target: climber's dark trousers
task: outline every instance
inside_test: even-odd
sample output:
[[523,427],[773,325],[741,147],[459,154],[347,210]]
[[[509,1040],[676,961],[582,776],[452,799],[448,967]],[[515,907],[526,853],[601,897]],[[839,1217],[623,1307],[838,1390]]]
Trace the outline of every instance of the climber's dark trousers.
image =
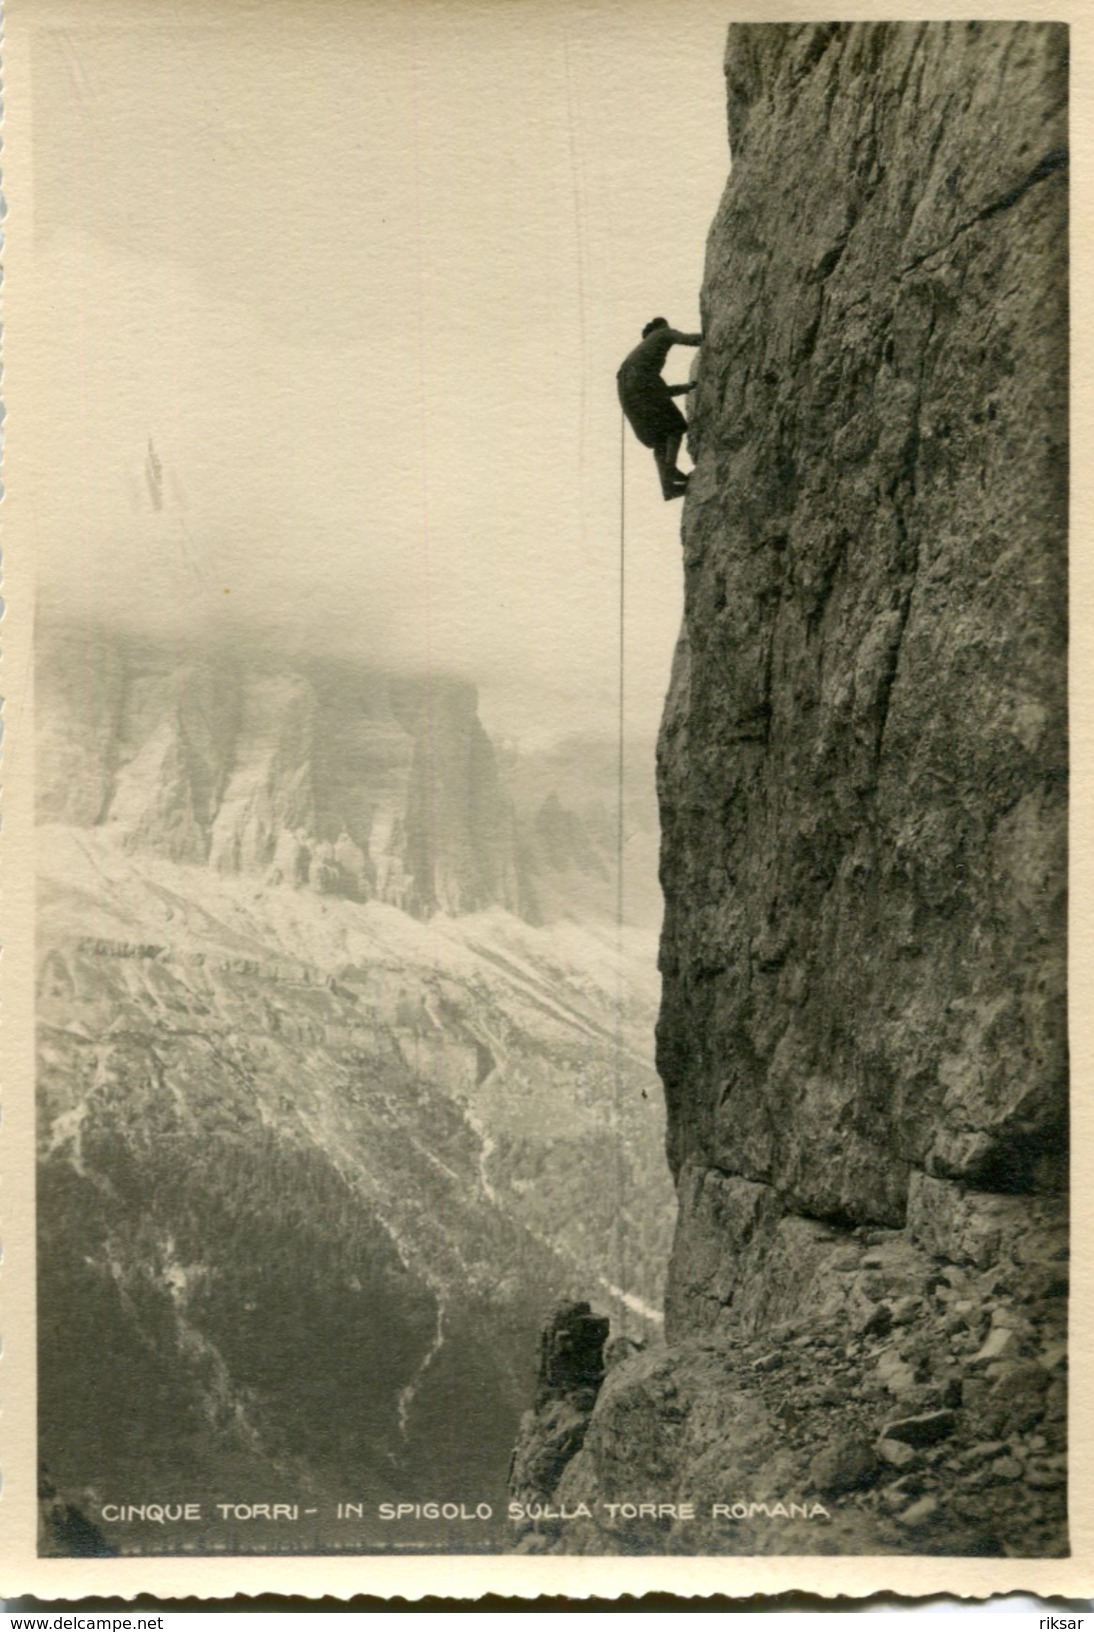
[[682,433],[672,433],[666,439],[664,443],[653,450],[663,495],[667,499],[675,497],[686,480],[685,474],[677,468],[677,460],[682,440]]

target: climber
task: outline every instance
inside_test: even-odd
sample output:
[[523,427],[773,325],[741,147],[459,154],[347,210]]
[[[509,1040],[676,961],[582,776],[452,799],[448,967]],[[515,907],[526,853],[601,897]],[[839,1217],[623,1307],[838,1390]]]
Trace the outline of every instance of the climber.
[[652,449],[665,501],[681,496],[687,489],[688,476],[677,468],[676,462],[686,426],[685,418],[671,399],[693,389],[693,384],[667,385],[661,374],[669,349],[676,344],[699,346],[702,334],[686,334],[671,328],[664,317],[656,317],[642,329],[642,342],[629,353],[617,373],[619,399],[624,413],[640,442]]

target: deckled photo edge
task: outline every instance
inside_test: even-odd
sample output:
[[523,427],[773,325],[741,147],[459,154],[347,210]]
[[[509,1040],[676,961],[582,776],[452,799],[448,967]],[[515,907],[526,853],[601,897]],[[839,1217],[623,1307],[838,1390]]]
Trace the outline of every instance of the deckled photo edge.
[[[4,433],[2,689],[4,698],[3,827],[0,861],[3,954],[0,960],[0,1052],[4,1089],[0,1151],[3,1239],[0,1492],[0,1591],[66,1599],[99,1593],[220,1596],[238,1592],[476,1596],[484,1592],[612,1595],[658,1590],[689,1594],[810,1591],[825,1595],[900,1592],[914,1597],[942,1591],[976,1598],[1019,1589],[1047,1595],[1090,1596],[1094,1588],[1094,1438],[1091,1431],[1089,1356],[1094,1350],[1090,1198],[1094,1181],[1094,1113],[1083,1090],[1094,1071],[1094,1042],[1086,1019],[1094,945],[1088,908],[1094,889],[1090,824],[1091,684],[1087,631],[1094,626],[1094,557],[1081,545],[1094,521],[1089,420],[1094,406],[1094,363],[1079,296],[1073,293],[1071,344],[1071,739],[1069,994],[1072,1102],[1069,1502],[1071,1557],[1055,1559],[959,1559],[939,1557],[540,1557],[523,1555],[341,1556],[122,1557],[78,1560],[39,1557],[37,1547],[35,1396],[34,1045],[33,634],[34,496],[31,475],[20,463],[20,405],[35,397],[34,361],[20,348],[21,314],[33,300],[33,157],[28,139],[33,95],[30,42],[35,25],[31,4],[8,1],[3,37],[5,242],[4,251]],[[1068,21],[1071,29],[1070,121],[1075,155],[1072,168],[1071,287],[1076,293],[1094,281],[1090,155],[1094,77],[1094,22],[1085,6],[1008,8],[1013,17]],[[812,6],[787,6],[773,20],[826,21],[831,13]],[[885,15],[920,19],[947,16],[943,7],[887,8]],[[876,9],[851,4],[839,14],[849,20],[881,20]],[[999,8],[985,4],[963,8],[962,17],[1000,17]],[[770,19],[726,8],[724,22]]]

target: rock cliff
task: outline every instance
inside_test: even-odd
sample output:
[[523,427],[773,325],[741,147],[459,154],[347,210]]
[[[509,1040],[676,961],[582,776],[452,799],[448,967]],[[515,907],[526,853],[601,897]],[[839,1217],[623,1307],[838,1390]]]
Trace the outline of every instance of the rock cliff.
[[[37,798],[39,822],[99,828],[132,851],[358,901],[379,900],[426,919],[439,911],[456,917],[499,905],[532,923],[615,919],[618,744],[595,736],[570,736],[548,748],[495,747],[479,719],[475,686],[443,675],[411,677],[356,662],[287,657],[242,641],[234,647],[174,643],[105,626],[44,618],[37,632],[36,695]],[[650,744],[630,744],[625,789],[625,915],[628,923],[655,930],[662,914],[656,875],[657,814]]]
[[[680,1211],[665,1311],[669,1350],[630,1359],[609,1375],[580,1450],[550,1493],[590,1512],[563,1530],[566,1547],[1045,1552],[1063,1548],[1067,1077],[1065,992],[1067,365],[1067,28],[1056,24],[976,23],[744,25],[731,28],[726,63],[732,174],[710,234],[702,302],[704,337],[689,432],[695,465],[683,516],[685,614],[659,746],[664,922],[658,1051]],[[788,1526],[747,1504],[826,1500],[832,1518]],[[603,1501],[643,1501],[672,1508],[623,1527],[603,1520]],[[671,1504],[698,1501],[695,1523]]]
[[500,785],[492,745],[478,719],[475,687],[457,680],[400,678],[369,667],[308,659],[293,663],[243,651],[180,649],[101,628],[67,624],[42,629],[37,669],[39,818],[43,821],[107,828],[128,846],[230,874],[243,872],[358,900],[378,899],[424,917],[439,909],[457,915],[495,905],[520,909],[513,808]]
[[711,235],[703,305],[707,339],[692,425],[697,468],[685,520],[686,625],[660,742],[666,921],[659,1061],[670,1105],[672,1166],[714,1168],[773,1186],[798,1210],[838,1219],[902,1223],[913,1171],[1000,1188],[1026,1188],[1057,1157],[1065,1124],[1064,915],[1066,472],[1066,31],[973,24],[737,29],[726,65],[734,172]]

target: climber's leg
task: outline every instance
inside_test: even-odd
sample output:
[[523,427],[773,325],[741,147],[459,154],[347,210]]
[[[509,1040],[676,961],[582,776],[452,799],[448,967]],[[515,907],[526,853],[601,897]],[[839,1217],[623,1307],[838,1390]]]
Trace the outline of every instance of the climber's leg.
[[681,496],[686,490],[688,479],[666,460],[664,448],[658,447],[653,450],[663,496],[667,500]]
[[661,444],[653,449],[664,500],[670,500],[683,495],[687,488],[687,476],[678,469],[675,461],[679,450],[681,439],[680,435],[673,433]]
[[667,437],[664,450],[664,455],[666,466],[672,478],[678,482],[686,482],[686,475],[678,469],[677,462],[683,434],[682,432],[673,432]]

